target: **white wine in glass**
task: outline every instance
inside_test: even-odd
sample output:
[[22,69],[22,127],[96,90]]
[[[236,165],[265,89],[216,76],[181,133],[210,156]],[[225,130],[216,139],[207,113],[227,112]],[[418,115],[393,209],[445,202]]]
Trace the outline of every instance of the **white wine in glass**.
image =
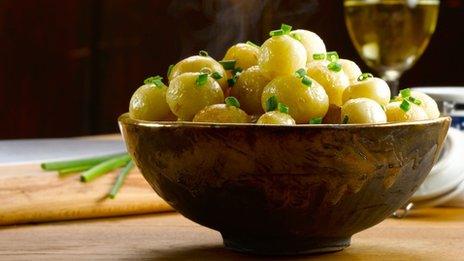
[[422,54],[427,46],[431,37],[435,30],[439,11],[439,0],[345,0],[344,4],[346,24],[352,41],[355,47],[362,58],[369,67],[379,73],[381,77],[389,83],[393,95],[398,94],[398,85],[399,79],[404,71],[412,67],[417,60]]

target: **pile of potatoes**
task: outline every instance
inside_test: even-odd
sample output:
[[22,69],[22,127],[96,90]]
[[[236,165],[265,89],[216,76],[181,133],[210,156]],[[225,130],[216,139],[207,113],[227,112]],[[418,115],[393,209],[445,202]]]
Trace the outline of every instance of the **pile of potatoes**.
[[390,89],[385,81],[368,73],[363,73],[354,61],[339,58],[337,52],[328,52],[322,39],[314,33],[306,30],[292,30],[291,26],[283,24],[281,29],[270,32],[270,37],[260,47],[250,42],[236,44],[228,49],[223,59],[218,62],[202,50],[198,55],[189,57],[169,67],[167,78],[169,83],[166,87],[162,77],[158,76],[146,79],[143,86],[139,87],[131,98],[129,110],[131,118],[149,121],[168,121],[172,120],[217,123],[246,123],[292,125],[301,124],[339,123],[344,124],[368,124],[425,120],[439,117],[439,112],[436,102],[426,94],[406,89],[401,91],[400,95],[391,99]]

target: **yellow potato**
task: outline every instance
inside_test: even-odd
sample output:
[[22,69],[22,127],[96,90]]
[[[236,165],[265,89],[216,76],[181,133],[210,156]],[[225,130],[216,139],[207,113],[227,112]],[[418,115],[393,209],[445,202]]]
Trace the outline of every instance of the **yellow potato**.
[[424,120],[428,119],[428,116],[426,112],[421,107],[416,105],[412,103],[409,103],[410,107],[408,111],[406,113],[403,109],[402,110],[400,106],[402,102],[400,101],[390,102],[386,107],[386,112],[387,118],[389,122],[406,122]]
[[339,59],[338,62],[339,63],[341,64],[344,72],[347,76],[348,77],[351,84],[352,84],[356,83],[358,78],[362,73],[362,72],[358,65],[352,61],[351,60],[343,59]]
[[231,89],[230,94],[235,97],[239,100],[241,105],[241,109],[252,115],[258,115],[264,113],[261,104],[261,97],[263,89],[271,80],[258,66],[253,66],[242,72],[234,86]]
[[300,42],[287,35],[281,35],[272,37],[265,41],[261,47],[258,60],[258,64],[261,68],[264,71],[272,78],[279,76],[289,75],[294,74],[297,70],[306,66],[307,57],[306,50]]
[[250,122],[250,118],[244,111],[239,108],[233,106],[229,106],[225,104],[215,104],[206,107],[197,113],[193,118],[193,122],[200,122],[223,123],[246,123]]
[[294,125],[296,124],[294,119],[288,114],[277,111],[270,111],[260,116],[260,117],[257,122],[257,124],[263,124],[282,125]]
[[329,99],[323,88],[320,84],[313,80],[311,87],[309,87],[303,84],[301,79],[294,75],[289,75],[287,76],[282,76],[274,79],[264,88],[261,100],[262,107],[266,111],[267,102],[270,97],[275,96],[279,102],[285,104],[289,109],[289,113],[297,123],[308,123],[311,118],[324,117],[327,112],[329,104]]
[[383,123],[387,122],[387,118],[385,112],[379,104],[373,100],[366,98],[358,98],[350,100],[343,105],[341,109],[341,115],[340,122],[344,122],[346,118],[348,124],[358,124],[379,123]]
[[129,107],[129,114],[131,118],[136,119],[150,121],[164,120],[168,120],[174,118],[170,109],[166,101],[166,94],[167,88],[163,83],[161,86],[157,86],[154,84],[145,84],[137,89],[132,96]]
[[195,55],[197,56],[192,56],[184,59],[177,63],[171,70],[170,75],[168,75],[169,82],[178,76],[185,73],[190,72],[200,72],[202,69],[207,68],[211,71],[211,73],[217,72],[223,77],[217,80],[221,87],[224,93],[228,88],[227,77],[226,73],[222,65],[211,57],[205,56]]
[[199,86],[197,83],[200,73],[189,73],[191,72],[179,75],[170,82],[166,95],[166,100],[172,112],[181,120],[190,121],[200,110],[209,105],[221,103],[224,99],[224,96],[220,86],[213,78],[209,77],[203,85]]
[[329,63],[328,61],[321,61],[317,60],[319,61],[314,61],[308,64],[307,73],[310,77],[316,80],[319,84],[323,86],[329,98],[330,103],[338,106],[342,106],[342,96],[345,89],[350,83],[348,78],[344,72],[343,69],[338,72],[331,71],[327,67]]
[[299,40],[302,44],[306,50],[307,54],[307,63],[313,61],[313,55],[315,54],[322,53],[326,53],[326,47],[322,39],[316,34],[310,31],[306,30],[299,29],[299,30],[292,31],[291,34],[295,34],[298,35]]
[[389,103],[391,95],[389,87],[387,83],[383,80],[379,78],[368,78],[362,81],[358,81],[345,89],[343,95],[343,103],[344,103],[351,99],[360,98],[367,98],[371,99],[375,101],[381,105],[385,106]]
[[421,101],[420,107],[425,111],[428,116],[429,119],[434,119],[440,117],[440,110],[439,112],[438,106],[434,99],[427,95],[427,94],[417,91],[412,90],[411,92],[411,96]]
[[223,59],[224,60],[233,60],[237,61],[235,66],[243,69],[244,70],[249,68],[258,64],[259,48],[251,45],[243,43],[239,43],[239,44],[234,45],[228,49]]

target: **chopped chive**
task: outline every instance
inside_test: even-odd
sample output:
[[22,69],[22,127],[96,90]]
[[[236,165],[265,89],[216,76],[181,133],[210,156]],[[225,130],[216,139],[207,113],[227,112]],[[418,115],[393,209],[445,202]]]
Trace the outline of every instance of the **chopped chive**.
[[127,153],[117,153],[119,154],[114,154],[102,156],[85,158],[81,159],[73,160],[62,161],[50,162],[42,163],[41,166],[42,169],[48,171],[54,171],[79,167],[82,166],[89,166],[87,165],[93,166],[110,159],[124,155],[127,155]]
[[232,70],[233,75],[235,75],[242,72],[244,70],[240,67],[237,67]]
[[156,86],[156,87],[160,87],[164,86],[163,82],[162,81],[163,77],[159,76],[153,76],[155,77],[150,77],[144,80],[144,84],[152,84]]
[[295,40],[300,41],[302,40],[301,35],[300,35],[296,33],[290,33],[290,36],[295,39]]
[[287,34],[291,32],[292,28],[292,26],[283,23],[282,25],[281,23],[281,30],[285,33],[283,34]]
[[224,77],[219,73],[217,72],[213,72],[211,75],[212,78],[216,80],[218,80]]
[[259,46],[254,43],[250,41],[247,41],[246,44],[247,44],[254,47],[259,48],[261,47]]
[[202,50],[200,51],[199,52],[200,57],[201,56],[208,57],[209,56],[208,52],[207,52],[203,50]]
[[288,114],[289,112],[289,107],[282,103],[278,102],[277,107],[277,108],[279,112]]
[[198,86],[202,86],[207,83],[208,78],[208,74],[204,73],[200,73],[202,74],[199,74],[197,79],[196,80],[196,85]]
[[121,156],[112,158],[101,163],[89,169],[81,174],[81,181],[84,182],[88,182],[100,176],[120,167],[124,166],[131,160],[130,156],[126,154],[126,155]]
[[386,111],[386,107],[383,105],[381,105],[381,108],[385,111]]
[[313,59],[316,60],[324,60],[326,56],[326,54],[324,53],[316,53],[318,54],[313,54]]
[[269,34],[271,37],[284,35],[284,31],[280,29],[276,30],[274,30],[269,33]]
[[400,91],[400,93],[401,97],[406,98],[410,97],[411,95],[411,89],[409,88],[407,88]]
[[172,63],[171,65],[169,65],[167,73],[167,77],[169,78],[171,74],[172,70],[174,66]]
[[236,72],[233,76],[233,77],[227,80],[229,86],[232,87],[235,85],[241,73],[240,72]]
[[233,106],[237,108],[240,108],[240,104],[238,100],[234,97],[232,96],[230,96],[225,99],[225,104],[228,106]]
[[269,97],[266,102],[266,110],[267,112],[276,110],[278,106],[278,102],[277,97],[273,95],[274,96]]
[[395,102],[398,98],[398,96],[393,96],[391,100],[390,98],[390,102]]
[[302,83],[303,84],[308,87],[311,87],[312,85],[312,80],[307,76],[303,76],[301,81]]
[[342,66],[339,63],[335,62],[330,62],[327,66],[328,69],[334,72],[339,72],[342,70]]
[[401,104],[400,103],[400,107],[404,112],[408,112],[410,109],[410,104],[407,100],[403,100]]
[[306,77],[306,70],[303,68],[302,68],[298,70],[294,73],[298,76],[296,77],[303,78],[305,75]]
[[339,60],[339,56],[337,52],[335,51],[330,51],[332,52],[327,52],[326,55],[327,60],[331,62],[335,62]]
[[363,81],[369,78],[373,78],[374,76],[370,73],[362,73],[357,79],[357,81]]
[[234,69],[236,64],[236,60],[223,60],[219,62],[223,67],[226,70],[232,70]]
[[343,124],[347,124],[349,122],[349,118],[348,115],[345,115],[342,122]]
[[418,99],[411,96],[409,98],[408,96],[408,101],[413,103],[419,106],[422,104],[422,101]]
[[122,170],[121,168],[121,170],[117,177],[116,181],[113,186],[108,195],[109,198],[114,199],[116,195],[119,191],[125,180],[127,176],[130,172],[134,166],[134,163],[131,159]]
[[323,117],[316,117],[311,119],[310,118],[309,124],[321,124],[323,119],[321,118]]
[[93,167],[93,165],[81,165],[83,166],[69,167],[71,168],[60,169],[58,172],[59,176],[65,176],[67,174],[80,172],[85,171]]

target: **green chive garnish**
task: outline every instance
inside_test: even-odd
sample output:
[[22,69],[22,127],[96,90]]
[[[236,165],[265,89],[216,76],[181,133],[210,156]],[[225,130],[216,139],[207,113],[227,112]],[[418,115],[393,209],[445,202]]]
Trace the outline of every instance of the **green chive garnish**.
[[302,68],[298,70],[294,73],[298,76],[297,77],[301,78],[305,76],[306,74],[306,70],[303,68]]
[[286,24],[282,24],[281,26],[281,30],[285,33],[283,34],[287,34],[291,32],[292,28],[292,26]]
[[374,76],[370,73],[362,73],[357,79],[357,81],[363,81],[369,78],[373,78]]
[[130,156],[126,154],[126,155],[121,156],[119,157],[115,157],[105,161],[89,169],[81,174],[81,181],[86,182],[88,182],[100,176],[120,167],[124,166],[131,160]]
[[410,109],[410,104],[407,100],[403,100],[401,104],[400,103],[400,107],[404,112],[408,112]]
[[289,112],[289,107],[284,104],[279,102],[277,106],[278,111],[284,113],[288,114]]
[[234,69],[236,64],[236,60],[223,60],[219,62],[223,67],[226,70],[232,70]]
[[328,61],[335,62],[339,60],[339,56],[337,52],[335,51],[330,51],[332,52],[327,52],[326,55]]
[[301,81],[305,86],[310,87],[312,86],[312,82],[310,78],[307,76],[303,76]]
[[301,41],[301,36],[299,34],[295,33],[290,33],[290,36],[296,40],[299,41]]
[[381,108],[385,111],[386,111],[386,107],[383,105],[381,105]]
[[411,95],[411,89],[407,88],[400,91],[400,93],[401,97],[406,98],[410,97]]
[[322,117],[318,117],[310,119],[309,124],[321,124],[323,119]]
[[335,62],[330,62],[327,66],[328,69],[334,72],[339,72],[342,70],[342,66],[339,63]]
[[278,30],[274,30],[269,33],[269,35],[273,37],[275,36],[279,36],[284,35],[284,34],[283,30],[279,29]]
[[174,66],[172,63],[168,68],[167,75],[168,79],[170,77],[172,70]]
[[207,52],[203,50],[199,51],[199,53],[200,56],[205,56],[205,57],[209,56],[208,52]]
[[237,67],[232,70],[233,75],[235,75],[242,72],[244,70],[240,67]]
[[347,124],[349,120],[349,119],[348,115],[345,115],[342,122],[343,124]]
[[266,102],[266,110],[267,112],[276,110],[278,106],[278,101],[276,96],[272,96],[268,98]]
[[215,72],[211,74],[211,77],[216,80],[218,80],[222,78],[223,77],[220,73],[216,72]]
[[119,191],[125,180],[127,176],[130,172],[134,166],[134,164],[132,160],[130,160],[122,170],[121,168],[121,170],[117,177],[116,181],[108,195],[109,198],[114,199],[116,195]]
[[246,44],[247,44],[254,47],[259,48],[261,47],[259,46],[254,43],[250,41],[247,41]]
[[163,77],[159,76],[153,76],[155,77],[150,77],[144,80],[144,84],[153,84],[157,87],[161,87],[165,85],[163,83],[162,81]]
[[419,106],[422,104],[422,101],[418,99],[411,96],[409,98],[408,96],[408,101],[413,103]]
[[326,54],[324,53],[316,53],[318,54],[313,54],[313,59],[316,60],[324,60],[326,56]]
[[205,84],[206,84],[206,83],[208,79],[208,74],[204,73],[200,73],[202,74],[199,74],[197,79],[196,80],[196,84],[197,86],[201,86]]
[[233,106],[237,108],[240,108],[240,105],[239,100],[232,96],[230,96],[225,99],[225,104],[228,106]]
[[121,156],[126,155],[128,154],[126,153],[118,153],[120,154],[115,154],[88,158],[73,160],[62,161],[50,162],[42,163],[41,166],[42,169],[48,171],[54,171],[81,167],[82,166],[93,166],[110,159]]

